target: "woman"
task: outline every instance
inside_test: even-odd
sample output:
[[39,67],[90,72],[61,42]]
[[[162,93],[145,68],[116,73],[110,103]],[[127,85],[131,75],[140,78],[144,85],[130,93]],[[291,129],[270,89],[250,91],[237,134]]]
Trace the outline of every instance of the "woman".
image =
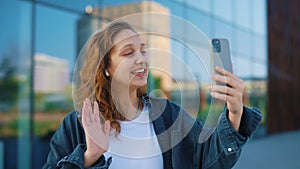
[[218,126],[210,138],[205,143],[199,143],[198,138],[202,129],[202,123],[193,119],[177,105],[165,99],[159,99],[149,98],[146,91],[149,61],[146,50],[146,45],[135,31],[129,24],[120,21],[112,23],[101,31],[93,35],[87,45],[84,64],[80,74],[82,84],[75,93],[77,110],[67,115],[51,140],[48,158],[44,168],[97,168],[101,169],[110,168],[156,168],[160,169],[209,168],[231,168],[237,161],[242,147],[251,136],[259,124],[261,117],[259,110],[245,107],[242,102],[243,81],[231,73],[221,68],[216,68],[217,74],[212,76],[213,80],[228,84],[228,86],[215,85],[210,88],[212,97],[226,101],[227,107],[221,116]]

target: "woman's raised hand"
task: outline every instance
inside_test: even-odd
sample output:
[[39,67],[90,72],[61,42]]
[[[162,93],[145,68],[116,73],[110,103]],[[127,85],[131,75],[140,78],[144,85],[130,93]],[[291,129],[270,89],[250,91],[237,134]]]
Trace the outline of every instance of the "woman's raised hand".
[[87,98],[84,102],[83,104],[82,115],[82,122],[85,133],[87,148],[84,154],[84,167],[88,167],[92,165],[99,159],[101,155],[107,151],[108,147],[110,131],[110,122],[107,120],[102,126],[100,119],[100,113],[98,103],[95,101],[92,109],[92,105],[90,99]]

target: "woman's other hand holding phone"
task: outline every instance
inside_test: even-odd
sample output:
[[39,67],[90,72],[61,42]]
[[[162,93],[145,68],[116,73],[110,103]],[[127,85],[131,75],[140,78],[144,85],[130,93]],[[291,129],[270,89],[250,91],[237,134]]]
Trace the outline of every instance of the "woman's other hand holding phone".
[[211,96],[215,98],[226,102],[229,112],[228,117],[233,127],[236,131],[238,131],[243,111],[243,99],[244,85],[243,80],[239,78],[232,73],[220,67],[215,67],[215,71],[219,74],[213,74],[211,78],[217,82],[221,82],[227,84],[225,85],[219,85],[217,84],[210,87],[211,92]]

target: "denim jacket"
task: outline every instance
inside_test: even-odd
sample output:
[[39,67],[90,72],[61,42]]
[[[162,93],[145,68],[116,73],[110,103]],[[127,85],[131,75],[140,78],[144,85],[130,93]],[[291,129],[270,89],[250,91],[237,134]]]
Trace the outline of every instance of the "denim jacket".
[[[157,99],[144,96],[143,98],[144,104],[150,108],[149,114],[152,121],[157,138],[162,152],[164,169],[225,169],[232,168],[237,161],[241,152],[243,145],[247,142],[258,126],[261,119],[261,114],[258,109],[254,108],[243,107],[243,113],[239,131],[238,133],[233,129],[227,116],[228,110],[225,109],[220,118],[219,123],[215,130],[209,139],[203,143],[199,143],[198,139],[203,126],[201,122],[194,119],[187,113],[177,105],[165,99]],[[78,117],[78,112],[73,111],[65,117],[61,125],[53,136],[50,142],[50,151],[48,155],[47,161],[43,168],[48,169],[52,168],[69,169],[83,168],[84,153],[86,149],[85,133]],[[108,169],[113,159],[111,157],[106,160],[103,154],[89,169]]]

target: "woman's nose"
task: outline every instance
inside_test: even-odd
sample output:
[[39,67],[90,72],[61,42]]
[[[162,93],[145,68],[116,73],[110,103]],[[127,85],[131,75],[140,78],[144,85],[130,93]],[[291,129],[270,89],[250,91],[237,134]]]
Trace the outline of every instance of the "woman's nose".
[[144,64],[148,65],[149,60],[147,54],[143,54],[142,52],[138,52],[136,60],[136,64]]

